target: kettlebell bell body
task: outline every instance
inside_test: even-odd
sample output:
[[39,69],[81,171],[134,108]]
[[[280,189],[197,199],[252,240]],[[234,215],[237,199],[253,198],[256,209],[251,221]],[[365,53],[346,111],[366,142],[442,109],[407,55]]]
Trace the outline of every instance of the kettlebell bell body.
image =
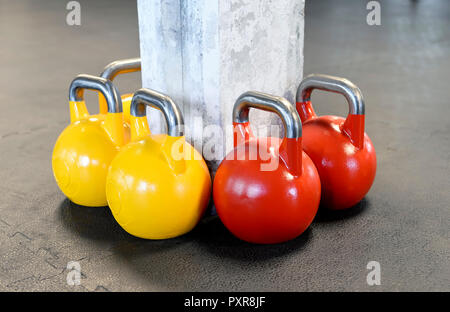
[[[213,196],[217,212],[224,225],[237,237],[247,242],[265,244],[278,243],[292,239],[304,232],[313,220],[318,208],[320,197],[320,180],[316,169],[311,160],[302,150],[302,140],[300,119],[294,107],[287,100],[257,92],[246,92],[238,99],[234,107],[233,115],[235,135],[234,140],[234,148],[221,163],[216,173],[213,186]],[[255,138],[251,132],[248,120],[248,107],[253,107],[277,113],[283,119],[286,130],[286,137],[281,140],[277,138]]]
[[[71,124],[65,128],[58,138],[54,147],[52,157],[52,166],[55,179],[60,189],[70,200],[79,205],[95,207],[107,205],[105,189],[107,171],[110,163],[121,147],[128,139],[130,135],[129,126],[123,122],[120,98],[112,83],[102,78],[86,75],[79,75],[71,84],[69,95],[70,100]],[[108,100],[109,113],[90,116],[84,101],[82,92],[85,88],[102,92]]]
[[[321,179],[322,191],[321,205],[333,210],[340,210],[349,208],[359,203],[368,192],[374,180],[376,171],[376,155],[374,147],[369,137],[364,131],[365,122],[364,103],[361,92],[356,86],[346,79],[324,75],[310,75],[303,80],[297,91],[297,109],[303,123],[303,147],[316,166]],[[343,94],[349,103],[350,111],[346,119],[335,116],[317,116],[311,104],[310,95],[312,90],[317,89]]]
[[[141,71],[141,58],[131,58],[127,59],[119,60],[112,62],[105,67],[103,71],[100,75],[103,78],[113,81],[117,75],[128,73]],[[130,123],[130,107],[133,94],[131,93],[121,95],[122,104],[123,116],[125,122]],[[105,99],[103,95],[99,92],[99,105],[101,113],[107,113],[107,104]]]
[[[183,119],[176,104],[168,97],[156,92],[145,89],[141,89],[134,94],[131,106],[131,116],[132,142],[123,148],[113,160],[108,174],[106,191],[108,202],[114,217],[124,230],[137,237],[148,239],[165,239],[175,237],[186,233],[193,229],[203,215],[209,201],[211,188],[211,181],[208,169],[201,155],[187,142],[181,131],[176,129],[183,125]],[[145,105],[150,105],[163,111],[166,117],[169,134],[151,135],[145,114]]]

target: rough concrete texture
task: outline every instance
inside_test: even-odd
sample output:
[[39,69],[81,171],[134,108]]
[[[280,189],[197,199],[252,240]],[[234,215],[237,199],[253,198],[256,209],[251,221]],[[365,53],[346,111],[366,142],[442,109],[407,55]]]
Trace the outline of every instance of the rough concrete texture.
[[[257,246],[238,241],[214,218],[203,221],[193,232],[180,238],[164,241],[145,241],[131,237],[118,226],[107,208],[87,208],[71,204],[59,191],[52,177],[50,157],[54,142],[69,120],[67,92],[70,81],[77,73],[99,73],[109,61],[139,55],[137,12],[135,3],[120,1],[82,1],[82,26],[70,27],[65,24],[65,2],[57,0],[30,0],[12,1],[0,0],[0,156],[0,290],[18,291],[193,290],[278,290],[297,291],[348,290],[353,291],[450,290],[449,242],[450,164],[450,139],[448,71],[450,67],[450,4],[447,0],[421,1],[382,1],[382,26],[367,26],[365,1],[306,1],[305,74],[315,72],[346,76],[361,88],[366,99],[367,130],[377,150],[378,170],[374,185],[361,204],[346,212],[334,214],[321,212],[307,232],[293,241],[273,246]],[[314,92],[313,101],[317,112],[345,115],[348,107],[340,96]],[[381,264],[381,286],[368,286],[366,264],[373,259]],[[82,273],[81,286],[67,286],[68,261],[79,261]],[[121,92],[137,89],[140,84],[138,75],[131,74],[115,79]],[[96,95],[87,92],[90,110],[95,110]]]
[[[209,1],[198,0],[188,1],[175,0],[157,1],[138,0],[143,86],[164,92],[171,96],[183,110],[187,129],[186,134],[199,148],[206,147],[203,154],[213,172],[227,152],[224,140],[225,133],[220,133],[212,139],[211,134],[206,131],[202,134],[203,126],[216,125],[223,127],[232,124],[232,108],[239,95],[250,90],[260,91],[286,97],[293,102],[296,88],[302,77],[303,69],[304,0],[275,1],[271,0],[256,1],[244,1],[240,0],[224,1],[215,0]],[[250,120],[256,125],[268,126],[278,118],[272,114],[254,111]],[[149,120],[151,129],[159,133],[163,127],[162,114],[152,114]],[[231,143],[233,133],[229,131],[227,139]],[[215,143],[215,148],[212,153],[207,147]]]

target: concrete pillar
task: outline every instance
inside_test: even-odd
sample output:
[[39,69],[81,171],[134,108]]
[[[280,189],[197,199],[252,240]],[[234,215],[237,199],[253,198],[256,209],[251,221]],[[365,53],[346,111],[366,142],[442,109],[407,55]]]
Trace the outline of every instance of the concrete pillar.
[[[203,121],[203,126],[214,124],[224,127],[232,124],[231,115],[234,102],[241,93],[252,90],[283,96],[294,103],[295,92],[303,73],[304,5],[304,0],[226,0],[138,0],[138,8],[143,87],[154,89],[167,94],[173,98],[183,111],[188,128],[187,135],[198,148],[202,136],[199,116]],[[265,112],[251,113],[251,121],[258,125],[268,125],[278,118]],[[149,120],[153,132],[163,132],[162,115],[151,112]],[[221,161],[206,159],[213,173]],[[222,142],[216,147],[223,156],[228,152]]]

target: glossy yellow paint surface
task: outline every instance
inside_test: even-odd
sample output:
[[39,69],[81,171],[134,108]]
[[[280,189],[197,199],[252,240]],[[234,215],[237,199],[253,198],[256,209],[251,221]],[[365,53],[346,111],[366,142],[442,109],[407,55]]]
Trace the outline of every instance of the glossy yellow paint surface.
[[135,141],[122,148],[112,162],[108,173],[106,191],[109,206],[117,222],[131,235],[147,239],[163,239],[172,238],[186,233],[195,227],[203,214],[210,199],[211,181],[208,169],[201,155],[182,137],[171,137],[167,135],[153,135],[149,133],[146,117],[131,117],[132,134]]
[[107,172],[111,162],[121,147],[129,141],[130,137],[129,125],[123,121],[122,113],[113,113],[94,115],[90,116],[83,101],[70,102],[71,124],[65,128],[57,140],[53,150],[52,159],[53,172],[57,183],[62,192],[73,202],[80,205],[94,207],[107,205],[105,189]]
[[[125,94],[121,96],[123,112],[123,117],[125,122],[130,123],[130,110],[131,102],[133,95],[134,94]],[[106,100],[103,95],[99,92],[99,108],[100,114],[106,114],[108,110]]]
[[123,117],[125,122],[130,123],[130,110],[131,102],[133,95],[134,94],[125,94],[121,96],[122,101],[123,113]]

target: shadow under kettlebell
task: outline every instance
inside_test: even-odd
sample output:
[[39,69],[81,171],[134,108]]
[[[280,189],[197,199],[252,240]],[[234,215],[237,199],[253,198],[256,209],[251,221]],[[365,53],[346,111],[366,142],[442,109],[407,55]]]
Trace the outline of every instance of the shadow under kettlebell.
[[193,231],[185,236],[185,238],[195,241],[208,252],[220,257],[229,258],[245,262],[253,262],[264,261],[281,256],[301,251],[310,241],[312,237],[312,231],[310,227],[298,237],[287,242],[275,244],[255,244],[246,242],[239,239],[230,233],[222,223],[218,216],[210,216],[203,219]]
[[319,209],[313,222],[324,223],[339,221],[342,221],[348,219],[353,218],[364,213],[369,209],[370,205],[370,200],[365,197],[357,204],[347,209],[341,210],[331,210],[321,205]]
[[63,225],[71,231],[82,237],[98,241],[113,241],[131,240],[136,239],[121,228],[114,219],[108,206],[100,207],[88,207],[79,205],[72,202],[67,198],[61,202],[58,208],[59,216]]

